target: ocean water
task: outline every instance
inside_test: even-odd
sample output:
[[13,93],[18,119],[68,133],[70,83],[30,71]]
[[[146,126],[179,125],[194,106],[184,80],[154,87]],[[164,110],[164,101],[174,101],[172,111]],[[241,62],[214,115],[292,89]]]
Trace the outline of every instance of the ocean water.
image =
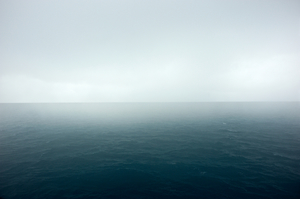
[[4,199],[37,199],[83,198],[87,199],[106,198],[232,198],[289,198],[300,199],[300,102],[251,103],[111,103],[89,104],[0,104],[0,197]]

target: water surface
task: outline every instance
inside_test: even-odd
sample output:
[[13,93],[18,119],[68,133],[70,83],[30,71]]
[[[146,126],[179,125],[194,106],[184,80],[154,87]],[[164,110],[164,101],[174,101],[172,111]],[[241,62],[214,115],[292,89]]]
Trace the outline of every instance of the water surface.
[[0,196],[4,199],[32,198],[170,198],[300,198],[300,106],[298,102],[282,103],[256,103],[111,103],[89,104],[0,104]]

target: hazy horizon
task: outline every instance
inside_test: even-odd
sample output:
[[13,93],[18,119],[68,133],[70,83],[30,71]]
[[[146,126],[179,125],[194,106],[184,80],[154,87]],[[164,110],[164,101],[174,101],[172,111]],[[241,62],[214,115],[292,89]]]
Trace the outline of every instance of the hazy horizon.
[[300,102],[300,1],[295,0],[285,1],[258,0],[246,1],[230,0],[196,1],[192,0],[162,1],[155,0],[137,1],[131,0],[91,1],[71,0],[57,1],[24,1],[16,0],[8,1],[0,0],[0,103],[73,103],[148,102],[263,102],[271,101],[286,102]]

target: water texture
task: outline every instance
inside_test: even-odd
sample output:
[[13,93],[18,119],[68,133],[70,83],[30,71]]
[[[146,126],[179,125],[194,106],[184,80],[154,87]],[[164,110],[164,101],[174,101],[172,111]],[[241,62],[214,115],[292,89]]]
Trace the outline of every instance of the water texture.
[[299,102],[281,103],[256,103],[112,103],[90,104],[0,104],[0,197],[4,199],[35,198],[54,199],[65,198],[211,198],[300,198],[300,106]]

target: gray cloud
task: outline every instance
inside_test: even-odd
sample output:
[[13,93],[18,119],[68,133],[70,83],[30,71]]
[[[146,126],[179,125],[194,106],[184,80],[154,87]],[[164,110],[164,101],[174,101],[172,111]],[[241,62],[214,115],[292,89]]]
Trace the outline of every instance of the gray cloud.
[[291,101],[300,100],[300,24],[299,1],[239,1],[235,0],[221,1],[132,1],[81,1],[1,1],[0,32],[0,102],[125,102],[196,101]]

